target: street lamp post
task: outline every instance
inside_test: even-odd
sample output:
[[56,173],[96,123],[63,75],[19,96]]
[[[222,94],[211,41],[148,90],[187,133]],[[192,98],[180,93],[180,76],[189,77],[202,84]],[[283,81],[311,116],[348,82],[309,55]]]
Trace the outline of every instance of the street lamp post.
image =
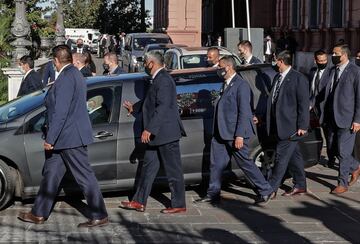
[[60,45],[65,43],[65,32],[63,14],[63,0],[57,0],[57,17],[56,30],[55,34],[56,36],[55,41],[56,45]]
[[15,0],[16,5],[15,6],[15,16],[14,20],[12,24],[11,31],[12,35],[16,38],[11,44],[15,48],[13,52],[12,53],[13,60],[12,65],[16,67],[16,62],[23,56],[29,54],[29,50],[25,47],[33,45],[30,41],[26,39],[30,32],[30,25],[26,18],[26,5],[25,0]]

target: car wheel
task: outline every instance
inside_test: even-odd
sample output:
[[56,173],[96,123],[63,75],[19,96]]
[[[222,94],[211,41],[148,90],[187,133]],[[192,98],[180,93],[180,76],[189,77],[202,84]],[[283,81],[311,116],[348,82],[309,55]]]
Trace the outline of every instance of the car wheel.
[[0,209],[3,209],[8,206],[14,195],[15,185],[15,180],[14,175],[11,168],[6,164],[2,161],[0,159]]
[[267,179],[269,175],[275,164],[275,150],[273,149],[268,149],[264,150],[260,147],[256,152],[254,157],[254,161],[256,165],[261,171],[263,175],[264,175]]

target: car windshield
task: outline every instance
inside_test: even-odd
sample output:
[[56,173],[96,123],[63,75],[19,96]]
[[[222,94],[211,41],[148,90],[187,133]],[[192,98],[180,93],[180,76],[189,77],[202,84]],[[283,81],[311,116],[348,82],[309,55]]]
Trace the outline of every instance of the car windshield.
[[189,68],[207,67],[208,67],[207,60],[207,56],[204,54],[195,54],[197,55],[192,55],[182,56],[180,61],[184,69]]
[[5,123],[11,120],[21,116],[38,107],[42,104],[43,104],[45,95],[46,95],[47,89],[45,90],[40,90],[24,96],[11,101],[1,106],[0,107],[0,123]]
[[140,51],[144,50],[145,47],[150,44],[159,43],[170,43],[170,39],[168,38],[135,38],[134,41],[134,45],[133,45],[135,50],[140,50]]

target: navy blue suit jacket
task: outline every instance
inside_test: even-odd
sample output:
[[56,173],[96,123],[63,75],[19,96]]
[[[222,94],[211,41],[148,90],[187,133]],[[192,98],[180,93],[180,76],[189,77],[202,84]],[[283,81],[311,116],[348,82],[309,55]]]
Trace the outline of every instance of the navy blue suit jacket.
[[272,99],[275,88],[276,82],[280,74],[277,74],[274,78],[273,86],[270,94],[268,98],[267,111],[267,131],[270,135],[271,111],[273,105],[275,108],[276,114],[275,114],[278,137],[282,140],[288,139],[292,135],[299,129],[307,130],[309,126],[310,113],[309,112],[309,86],[307,78],[299,72],[291,68],[287,75],[283,79],[282,83],[276,104],[272,105]]
[[251,89],[249,85],[245,80],[241,79],[237,73],[227,87],[217,102],[215,113],[216,120],[220,137],[224,140],[233,140],[237,137],[249,138],[253,136],[255,132],[253,121],[253,116],[251,106]]
[[[339,128],[351,128],[352,122],[360,123],[360,68],[354,64],[349,62],[340,77],[336,89],[335,87],[333,105],[334,117],[336,124]],[[320,123],[324,123],[324,109],[327,99],[329,95],[331,85],[335,70],[335,66],[332,67],[330,72],[329,77],[330,82],[327,83],[325,94],[325,99],[321,105],[322,116],[320,118]]]
[[77,68],[70,64],[62,70],[55,82],[50,88],[45,98],[45,104],[47,108],[47,117],[48,129],[46,137],[46,142],[54,146],[54,150],[63,149],[74,148],[87,145],[92,143],[92,129],[87,109],[86,101],[87,89],[85,79]]
[[19,89],[17,96],[22,96],[31,93],[35,91],[43,88],[42,80],[40,74],[33,70],[31,70],[24,80],[22,82]]
[[250,58],[250,63],[248,64],[260,64],[263,62],[261,60],[254,56],[252,56],[251,60]]
[[89,77],[93,76],[91,71],[89,67],[85,66],[84,67],[80,69],[80,71],[84,77]]
[[117,75],[121,74],[126,73],[120,66],[116,66],[118,67],[110,74],[116,74]]
[[152,84],[148,90],[143,105],[143,123],[145,130],[151,132],[152,136],[149,145],[161,145],[175,141],[180,139],[182,135],[186,136],[180,117],[177,102],[176,86],[173,78],[169,75],[165,69],[161,69],[154,79]]
[[54,66],[52,61],[49,61],[45,66],[43,72],[42,81],[44,86],[45,86],[49,83],[53,82],[55,79],[55,73]]
[[[315,97],[310,97],[310,105],[311,107],[316,109],[316,112],[319,117],[320,113],[320,106],[321,102],[325,99],[325,94],[326,86],[330,79],[329,76],[330,72],[330,68],[326,67],[324,70],[320,79],[319,85],[315,91]],[[309,90],[311,96],[311,90],[313,79],[317,72],[317,67],[313,67],[310,71],[309,76]]]

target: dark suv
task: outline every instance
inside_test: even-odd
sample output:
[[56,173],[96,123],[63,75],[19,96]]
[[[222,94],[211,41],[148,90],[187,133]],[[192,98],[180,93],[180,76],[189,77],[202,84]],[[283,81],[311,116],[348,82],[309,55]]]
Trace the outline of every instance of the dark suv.
[[[127,116],[127,111],[120,105],[126,100],[136,102],[135,106],[140,106],[150,84],[149,76],[143,73],[135,73],[116,76],[104,76],[94,77],[87,80],[88,88],[87,97],[89,114],[93,128],[94,143],[89,146],[89,159],[103,192],[116,191],[132,188],[137,174],[138,166],[142,161],[144,145],[139,142],[142,129],[141,116]],[[43,139],[42,127],[45,119],[45,109],[43,100],[47,92],[47,88],[12,101],[0,107],[0,208],[5,206],[15,197],[28,198],[37,193],[42,176],[42,169],[44,162]],[[188,136],[181,139],[181,152],[184,175],[186,183],[199,183],[203,177],[208,176],[210,142],[211,138],[214,108],[214,101],[219,95],[223,80],[218,77],[215,68],[201,68],[197,69],[179,70],[171,72],[177,87],[177,99],[182,120]],[[238,71],[241,76],[249,81],[254,92],[256,110],[261,111],[262,104],[266,98],[265,88],[274,75],[271,67],[266,64],[257,66],[241,67]],[[313,120],[309,135],[301,144],[306,166],[310,166],[316,164],[319,158],[322,145],[321,133],[317,123]],[[273,151],[262,149],[256,137],[251,141],[251,155],[260,167],[265,168],[273,163]],[[241,175],[241,170],[235,166],[231,169],[224,173]],[[64,189],[74,189],[69,180],[64,180]],[[165,181],[164,173],[160,171],[156,181]]]

